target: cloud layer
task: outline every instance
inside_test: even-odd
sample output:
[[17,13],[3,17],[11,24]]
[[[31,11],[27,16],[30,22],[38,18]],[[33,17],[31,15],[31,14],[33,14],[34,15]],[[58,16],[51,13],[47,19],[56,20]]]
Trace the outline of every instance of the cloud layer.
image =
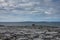
[[0,21],[59,21],[60,20],[59,16],[60,18],[60,7],[59,3],[60,5],[60,0],[0,0]]

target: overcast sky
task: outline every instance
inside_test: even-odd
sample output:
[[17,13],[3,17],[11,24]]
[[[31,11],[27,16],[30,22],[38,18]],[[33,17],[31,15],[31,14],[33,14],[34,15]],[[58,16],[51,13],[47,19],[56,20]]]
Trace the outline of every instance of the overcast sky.
[[16,22],[29,21],[60,21],[60,0],[0,0],[0,22]]

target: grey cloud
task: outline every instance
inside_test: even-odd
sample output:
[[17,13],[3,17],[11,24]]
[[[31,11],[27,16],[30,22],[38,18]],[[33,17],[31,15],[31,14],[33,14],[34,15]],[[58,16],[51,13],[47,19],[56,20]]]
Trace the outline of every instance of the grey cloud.
[[[57,7],[59,7],[60,8],[60,7],[59,7],[60,5],[57,6],[57,4],[56,5],[54,4],[55,2],[53,2],[53,0],[3,0],[2,2],[0,1],[0,3],[2,3],[2,4],[0,4],[0,10],[5,10],[5,11],[9,11],[12,12],[13,10],[19,10],[15,12],[22,11],[24,14],[26,10],[26,13],[29,13],[30,12],[30,13],[45,13],[48,14],[48,13],[51,13],[51,14],[59,12],[60,10]],[[50,9],[51,7],[52,9]],[[53,6],[55,6],[53,7]],[[55,7],[55,8],[54,7]]]

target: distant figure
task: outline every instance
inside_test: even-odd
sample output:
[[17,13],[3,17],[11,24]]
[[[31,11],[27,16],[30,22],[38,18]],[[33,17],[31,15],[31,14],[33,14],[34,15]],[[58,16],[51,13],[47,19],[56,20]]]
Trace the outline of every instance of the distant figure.
[[32,24],[32,26],[35,26],[35,24]]
[[32,24],[32,28],[36,29],[35,24]]

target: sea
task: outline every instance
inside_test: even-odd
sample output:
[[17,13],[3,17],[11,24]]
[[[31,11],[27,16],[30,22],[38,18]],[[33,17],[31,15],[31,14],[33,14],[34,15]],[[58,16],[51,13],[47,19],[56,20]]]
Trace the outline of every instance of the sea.
[[41,25],[52,26],[60,27],[60,22],[0,22],[0,25],[11,26],[31,26],[33,24],[37,25]]

